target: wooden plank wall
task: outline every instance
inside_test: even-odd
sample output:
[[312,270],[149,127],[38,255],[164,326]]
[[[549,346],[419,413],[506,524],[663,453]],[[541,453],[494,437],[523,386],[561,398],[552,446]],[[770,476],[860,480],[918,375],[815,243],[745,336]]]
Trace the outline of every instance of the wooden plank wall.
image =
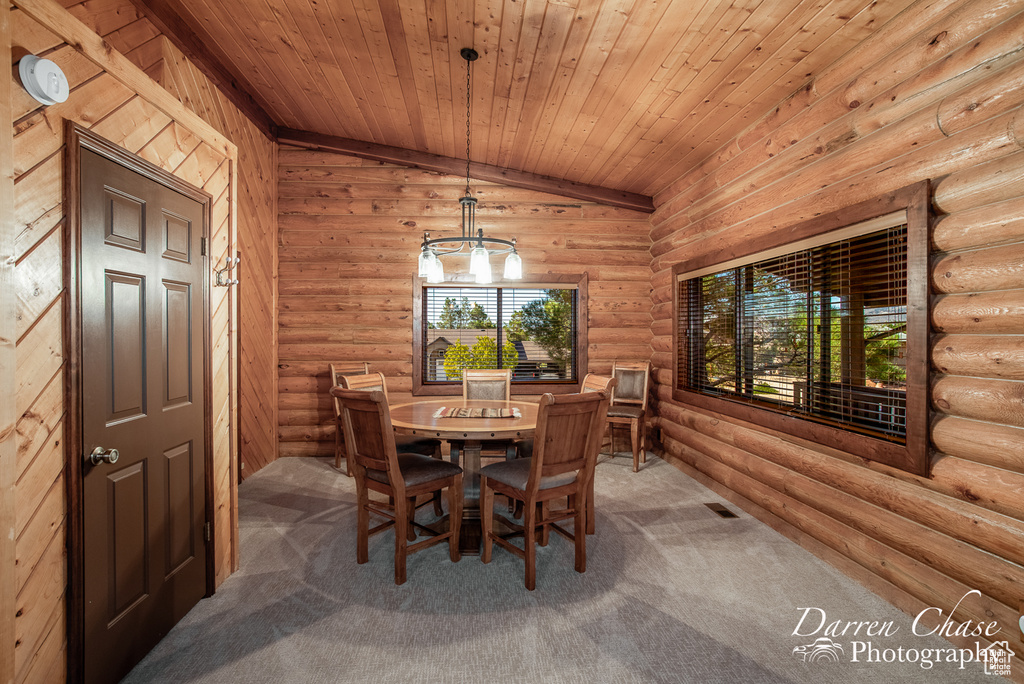
[[[458,233],[465,178],[386,165],[331,153],[281,147],[279,158],[279,450],[281,456],[322,456],[334,454],[333,415],[328,394],[327,364],[333,361],[364,360],[386,375],[392,401],[412,396],[412,281],[424,229],[434,236]],[[647,359],[650,355],[650,246],[648,215],[499,185],[473,182],[472,191],[479,201],[476,225],[497,237],[516,237],[527,274],[589,274],[589,372],[609,374],[613,359]]]
[[[66,3],[67,11],[51,0],[15,0],[16,8],[5,12],[10,21],[14,61],[26,52],[44,55],[62,66],[73,89],[67,102],[43,109],[12,79],[10,83],[13,126],[14,223],[16,372],[15,377],[16,442],[15,557],[13,567],[0,567],[0,582],[11,584],[16,597],[14,682],[62,682],[66,671],[66,585],[64,449],[64,353],[62,347],[63,257],[63,120],[71,119],[212,194],[213,198],[212,253],[216,259],[237,250],[235,235],[236,176],[249,171],[236,160],[236,147],[120,56],[124,54],[150,75],[161,76],[165,52],[152,25],[137,14],[129,2],[113,0]],[[218,584],[233,570],[237,553],[233,500],[237,481],[233,453],[235,381],[233,377],[235,313],[231,289],[214,287],[211,293],[214,371],[214,431],[216,558]],[[264,146],[254,186],[274,172],[273,145]],[[188,95],[207,103],[220,102],[198,90]],[[226,119],[245,125],[221,103]]]
[[[240,474],[243,479],[276,459],[277,389],[276,332],[276,277],[277,267],[276,232],[277,210],[276,205],[277,145],[260,132],[167,38],[160,36],[151,41],[159,43],[163,66],[156,80],[202,117],[238,145],[238,251],[242,264],[229,276],[241,280],[237,287],[239,340],[238,367],[239,400],[238,407]],[[218,255],[219,265],[223,266],[223,255]]]
[[[6,573],[15,566],[16,552],[15,527],[16,523],[15,486],[17,469],[16,428],[17,415],[15,398],[16,382],[16,316],[17,312],[14,262],[15,226],[13,213],[6,208],[14,205],[13,148],[13,127],[10,108],[5,106],[0,109],[0,572]],[[0,682],[14,682],[16,587],[13,581],[0,579]],[[6,0],[0,3],[0,64],[11,63],[10,24],[10,5]],[[9,79],[0,78],[0,102],[10,102],[12,85]]]
[[[972,588],[983,593],[962,602],[955,620],[998,620],[1003,631],[995,638],[1020,646],[1016,623],[1024,588],[1024,278],[1024,15],[1019,4],[966,0],[937,16],[922,3],[893,20],[657,197],[652,226],[653,356],[658,401],[655,421],[669,458],[910,613],[935,605],[946,614]],[[931,477],[917,477],[731,419],[672,401],[673,264],[684,258],[754,241],[778,228],[930,177],[938,216],[932,232]],[[1018,682],[1024,675],[1024,659],[1012,663]]]

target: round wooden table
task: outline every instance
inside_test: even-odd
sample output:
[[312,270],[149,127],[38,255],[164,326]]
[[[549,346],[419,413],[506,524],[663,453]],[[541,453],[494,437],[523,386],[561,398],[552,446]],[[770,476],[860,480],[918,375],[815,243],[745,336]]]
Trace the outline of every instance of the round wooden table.
[[[534,436],[538,410],[538,403],[519,401],[467,400],[459,396],[439,399],[434,398],[398,403],[390,406],[391,423],[397,432],[461,442],[462,450],[452,450],[452,461],[462,466],[464,489],[463,527],[460,537],[460,546],[465,554],[478,554],[481,540],[479,498],[479,475],[482,443],[486,441],[523,439]],[[519,409],[521,416],[517,418],[435,418],[434,414],[442,407],[455,408],[474,408]]]

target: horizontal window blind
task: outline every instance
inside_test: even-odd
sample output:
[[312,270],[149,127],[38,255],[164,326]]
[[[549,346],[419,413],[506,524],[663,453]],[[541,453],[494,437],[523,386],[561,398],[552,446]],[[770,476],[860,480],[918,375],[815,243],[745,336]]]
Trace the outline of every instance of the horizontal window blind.
[[904,224],[697,276],[679,280],[678,388],[749,402],[765,408],[894,439],[906,434],[906,415],[907,232]]
[[424,383],[461,383],[463,368],[512,368],[514,382],[575,382],[577,377],[576,349],[577,291],[575,287],[555,288],[533,287],[425,287],[423,299],[424,347],[421,360]]

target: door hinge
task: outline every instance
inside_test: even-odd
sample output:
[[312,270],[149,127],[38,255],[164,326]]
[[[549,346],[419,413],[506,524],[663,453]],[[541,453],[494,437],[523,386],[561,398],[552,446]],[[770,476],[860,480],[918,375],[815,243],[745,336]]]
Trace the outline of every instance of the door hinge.
[[204,525],[204,538],[206,542],[211,542],[211,524],[207,521]]
[[207,238],[203,237],[201,239],[201,256],[207,256]]

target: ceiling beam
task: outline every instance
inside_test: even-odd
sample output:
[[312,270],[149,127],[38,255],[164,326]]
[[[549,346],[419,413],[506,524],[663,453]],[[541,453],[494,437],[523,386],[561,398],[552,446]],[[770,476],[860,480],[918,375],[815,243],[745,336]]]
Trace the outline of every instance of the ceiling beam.
[[[306,148],[335,152],[361,158],[442,173],[462,176],[466,171],[466,161],[419,151],[287,128],[277,128],[277,142]],[[475,179],[544,192],[647,213],[654,213],[653,199],[649,196],[598,186],[589,185],[476,162],[470,164],[470,176]]]
[[223,61],[213,54],[207,46],[216,43],[207,34],[200,34],[186,23],[172,4],[166,0],[131,0],[132,4],[187,56],[245,116],[250,119],[264,135],[271,139],[275,139],[276,124],[262,103],[254,97],[252,86],[226,68]]

